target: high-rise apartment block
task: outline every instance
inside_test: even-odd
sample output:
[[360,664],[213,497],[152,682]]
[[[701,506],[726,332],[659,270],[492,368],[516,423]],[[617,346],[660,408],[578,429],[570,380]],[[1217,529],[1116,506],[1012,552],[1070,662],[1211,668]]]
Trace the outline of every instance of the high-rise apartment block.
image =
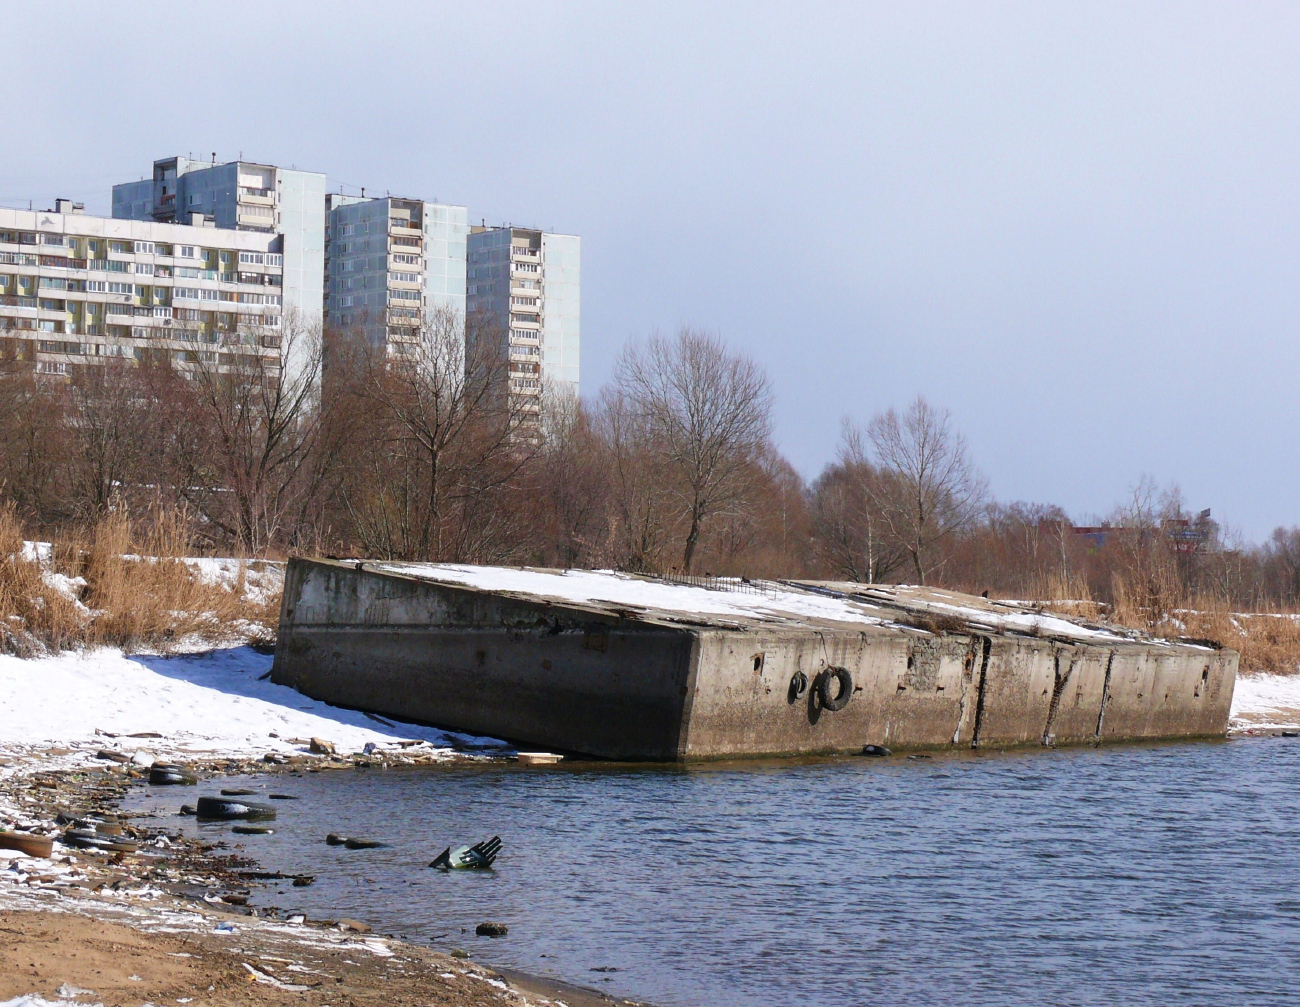
[[395,197],[367,198],[331,194],[326,197],[327,229],[324,301],[327,321],[332,329],[363,331],[372,346],[383,346],[398,353],[402,344],[418,337],[421,323],[436,312],[445,311],[450,322],[460,329],[465,318],[467,208]]
[[544,388],[577,394],[579,383],[580,317],[580,239],[576,236],[506,226],[471,228],[468,245],[467,314],[472,337],[497,340],[509,363],[509,393],[527,403],[538,403]]
[[99,364],[114,358],[173,361],[180,369],[198,365],[229,367],[251,356],[278,359],[282,327],[284,271],[276,234],[90,216],[69,200],[58,200],[54,210],[37,212],[0,208],[0,337],[18,359],[31,362],[38,373],[67,374],[76,365]]
[[580,238],[536,229],[468,226],[466,207],[406,198],[327,195],[325,175],[242,160],[222,164],[175,156],[153,162],[152,177],[112,186],[112,218],[92,217],[64,199],[49,212],[0,210],[0,330],[46,373],[67,373],[72,364],[116,356],[202,361],[242,352],[220,347],[256,345],[261,356],[289,344],[284,366],[292,374],[309,364],[306,341],[286,342],[286,313],[295,310],[304,325],[363,332],[370,343],[398,355],[436,313],[451,321],[459,338],[486,339],[508,364],[507,393],[527,409],[538,410],[544,389],[577,394],[579,384],[580,320]]
[[114,185],[112,197],[113,218],[187,224],[209,218],[216,228],[280,236],[283,242],[277,250],[284,262],[284,300],[286,309],[298,309],[307,325],[323,319],[321,295],[324,281],[326,179],[324,174],[242,161],[220,164],[178,157],[155,160],[151,179]]

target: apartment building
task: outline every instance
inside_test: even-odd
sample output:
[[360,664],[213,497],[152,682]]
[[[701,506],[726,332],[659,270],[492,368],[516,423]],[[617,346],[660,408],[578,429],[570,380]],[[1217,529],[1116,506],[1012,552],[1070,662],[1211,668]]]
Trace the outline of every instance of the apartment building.
[[576,236],[506,226],[471,228],[468,241],[467,315],[474,337],[498,340],[509,361],[509,392],[535,410],[545,387],[578,394],[580,338],[580,239]]
[[112,212],[113,218],[170,223],[192,223],[206,218],[218,229],[282,236],[284,308],[298,310],[308,324],[323,319],[322,291],[324,282],[326,178],[324,174],[243,161],[216,164],[214,156],[212,163],[177,156],[154,161],[151,179],[113,185]]
[[79,204],[58,199],[53,210],[38,212],[0,208],[0,339],[18,359],[31,363],[39,374],[67,375],[74,367],[101,364],[113,358],[169,360],[182,370],[200,365],[232,366],[251,354],[278,361],[284,297],[283,238],[274,233],[88,216]]
[[363,331],[372,346],[386,346],[390,352],[400,352],[401,345],[415,339],[426,316],[438,309],[447,308],[462,328],[465,316],[467,208],[396,197],[368,198],[331,194],[326,197],[327,228],[324,300],[326,317],[331,329]]

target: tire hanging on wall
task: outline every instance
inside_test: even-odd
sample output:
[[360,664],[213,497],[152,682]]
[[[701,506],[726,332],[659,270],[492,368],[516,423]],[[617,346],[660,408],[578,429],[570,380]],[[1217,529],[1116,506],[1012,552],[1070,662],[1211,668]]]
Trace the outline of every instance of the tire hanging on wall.
[[[853,696],[854,687],[850,671],[841,667],[831,667],[822,672],[817,681],[818,697],[823,708],[831,712],[836,712],[846,707]],[[831,683],[838,683],[839,687],[838,694]]]

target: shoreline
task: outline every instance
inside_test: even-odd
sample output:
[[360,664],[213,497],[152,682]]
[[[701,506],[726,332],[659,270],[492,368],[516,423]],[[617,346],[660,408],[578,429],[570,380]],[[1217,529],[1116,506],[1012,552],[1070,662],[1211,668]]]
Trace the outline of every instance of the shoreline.
[[[181,836],[163,820],[140,817],[122,823],[142,833],[140,851],[120,856],[58,847],[52,860],[36,860],[0,849],[0,1001],[33,993],[51,1001],[62,984],[96,991],[93,996],[65,998],[67,1005],[122,1007],[194,1001],[195,1005],[248,1003],[329,1005],[444,1003],[464,1007],[502,1003],[580,1006],[642,1003],[555,979],[486,965],[368,930],[340,928],[337,921],[290,922],[274,894],[256,911],[235,903],[258,885],[256,860],[245,853]],[[498,742],[334,708],[263,680],[271,658],[245,646],[194,654],[129,656],[108,649],[27,660],[0,656],[0,826],[54,833],[59,811],[79,817],[95,811],[115,814],[129,788],[148,779],[146,766],[155,758],[188,766],[204,778],[380,768],[491,765],[510,750]],[[1300,676],[1239,676],[1228,738],[1300,731]],[[102,946],[137,947],[144,960],[193,964],[193,977],[162,969],[156,996],[124,973],[116,984],[75,979],[77,963],[99,961],[101,974],[115,968]],[[169,996],[200,973],[216,979]],[[310,751],[313,733],[328,744],[320,753]],[[95,758],[102,749],[117,752],[113,760]],[[176,787],[176,796],[186,801],[192,788]]]
[[[364,921],[306,920],[288,916],[272,895],[267,906],[246,907],[253,886],[270,887],[255,858],[123,816],[118,822],[140,848],[129,853],[70,848],[57,841],[48,860],[0,848],[0,1001],[32,994],[52,1002],[71,987],[94,992],[63,999],[68,1005],[123,1007],[158,1002],[220,1004],[385,1004],[445,1003],[457,1007],[485,1007],[506,1001],[524,1007],[620,1005],[650,1007],[643,1001],[619,998],[571,983],[476,962],[465,952],[446,953],[373,931]],[[61,836],[57,816],[114,815],[128,789],[147,780],[147,772],[123,766],[48,767],[48,763],[66,763],[74,752],[53,748],[7,764],[0,785],[0,813],[11,821],[20,816],[31,830]],[[324,758],[284,765],[218,759],[188,764],[204,780],[239,774],[278,776],[288,770],[325,771],[354,767]],[[130,948],[126,957],[104,949]]]

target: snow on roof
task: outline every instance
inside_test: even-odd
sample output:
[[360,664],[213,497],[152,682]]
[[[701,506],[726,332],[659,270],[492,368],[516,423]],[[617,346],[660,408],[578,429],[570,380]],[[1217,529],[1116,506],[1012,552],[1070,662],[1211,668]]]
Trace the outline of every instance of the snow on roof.
[[1128,643],[1134,637],[1031,610],[1016,611],[965,595],[922,588],[821,583],[743,582],[719,578],[715,586],[679,583],[611,571],[559,570],[397,562],[365,562],[366,570],[561,604],[615,608],[656,620],[724,623],[729,620],[803,624],[833,623],[896,628],[908,626],[908,616],[937,616],[955,619],[990,633],[1014,633],[1071,640],[1082,643]]

